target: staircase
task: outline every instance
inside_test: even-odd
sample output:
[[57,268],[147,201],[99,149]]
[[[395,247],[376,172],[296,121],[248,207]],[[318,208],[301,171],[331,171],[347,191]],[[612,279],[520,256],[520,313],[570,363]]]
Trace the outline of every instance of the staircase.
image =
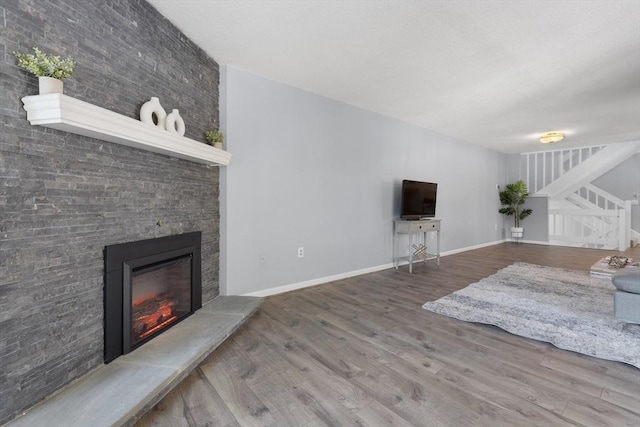
[[549,231],[549,243],[561,245],[623,250],[629,247],[630,240],[639,237],[640,233],[631,229],[631,206],[638,204],[637,200],[622,200],[591,183],[596,179],[617,166],[640,151],[640,142],[612,144],[598,147],[590,147],[521,154],[520,169],[520,176],[527,184],[532,195],[548,197]]

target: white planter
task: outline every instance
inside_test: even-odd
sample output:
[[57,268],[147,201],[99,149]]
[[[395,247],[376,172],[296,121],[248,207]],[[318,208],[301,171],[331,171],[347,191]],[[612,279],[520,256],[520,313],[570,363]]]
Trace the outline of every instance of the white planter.
[[524,231],[523,227],[511,227],[511,231],[513,239],[514,238],[522,238],[523,236],[523,231]]
[[41,95],[57,93],[62,94],[63,92],[63,81],[52,77],[38,77],[39,81],[39,94]]
[[221,142],[214,142],[213,145],[214,148],[221,149],[223,148],[223,143]]

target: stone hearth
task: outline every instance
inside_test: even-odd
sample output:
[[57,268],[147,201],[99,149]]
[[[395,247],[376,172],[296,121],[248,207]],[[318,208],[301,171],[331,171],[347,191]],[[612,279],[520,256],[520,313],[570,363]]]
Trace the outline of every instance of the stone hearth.
[[263,298],[245,297],[225,297],[221,296],[206,305],[191,316],[141,347],[107,365],[103,365],[78,380],[7,425],[11,427],[30,426],[52,426],[79,425],[95,427],[121,425],[130,425],[152,407],[195,368],[217,347],[256,312]]

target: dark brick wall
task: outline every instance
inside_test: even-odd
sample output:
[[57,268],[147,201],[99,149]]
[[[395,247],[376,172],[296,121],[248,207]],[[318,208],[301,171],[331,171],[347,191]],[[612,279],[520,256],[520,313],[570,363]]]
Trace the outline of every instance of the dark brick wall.
[[16,67],[12,51],[28,51],[35,45],[46,51],[73,56],[77,61],[76,74],[64,83],[66,94],[137,119],[140,105],[152,96],[158,96],[166,110],[178,108],[186,123],[186,136],[203,142],[203,131],[217,127],[219,66],[143,0],[3,0],[0,4],[0,89],[0,332],[0,424],[103,362],[102,304],[103,246],[197,230],[203,231],[203,302],[209,301],[218,294],[218,169],[123,146],[28,124],[20,97],[37,94],[37,79]]

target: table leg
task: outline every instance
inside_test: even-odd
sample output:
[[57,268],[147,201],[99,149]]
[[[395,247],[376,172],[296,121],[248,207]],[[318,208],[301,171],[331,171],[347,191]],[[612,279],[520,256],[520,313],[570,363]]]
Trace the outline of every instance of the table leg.
[[436,231],[437,245],[436,253],[437,265],[438,267],[440,264],[440,231]]
[[398,234],[396,230],[394,230],[394,237],[393,256],[393,260],[395,269],[398,269],[398,250],[399,252],[398,244],[399,246],[398,239]]
[[410,239],[409,246],[409,273],[412,273],[413,255],[413,251],[411,250],[413,243],[413,233],[410,232],[409,235],[409,241]]

